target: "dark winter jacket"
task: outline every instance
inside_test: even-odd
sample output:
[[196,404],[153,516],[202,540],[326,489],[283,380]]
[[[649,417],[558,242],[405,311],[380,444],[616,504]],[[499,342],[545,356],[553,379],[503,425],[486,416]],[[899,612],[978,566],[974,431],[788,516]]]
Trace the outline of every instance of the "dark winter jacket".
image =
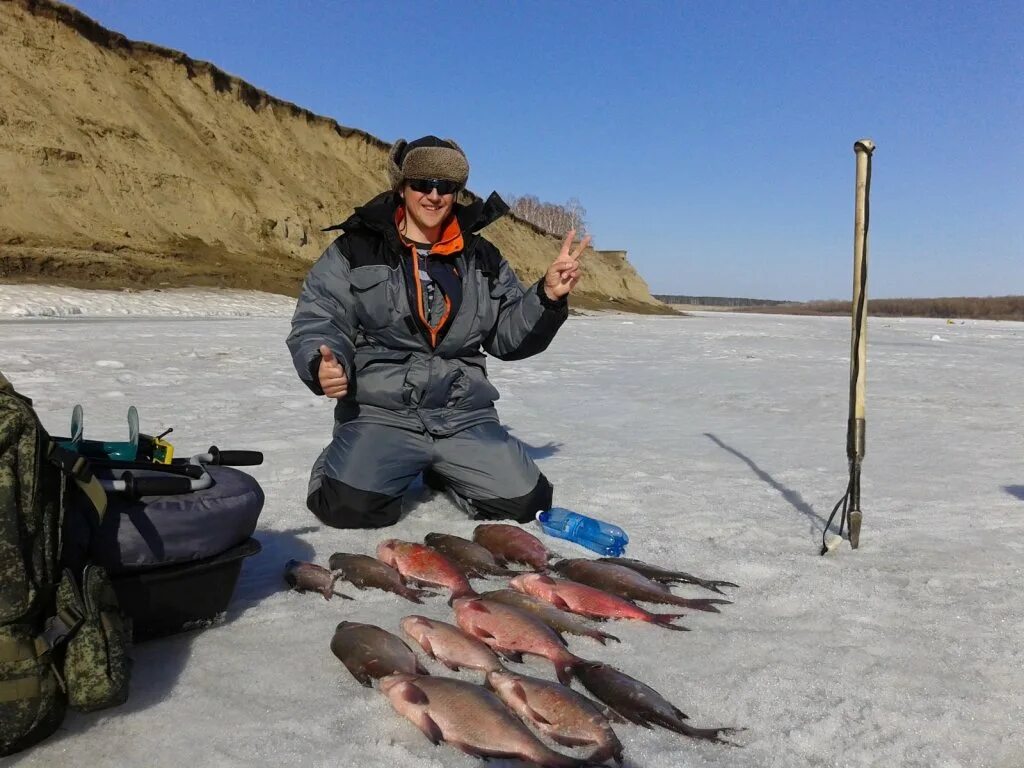
[[443,436],[485,421],[498,421],[493,403],[500,395],[487,378],[484,351],[503,360],[519,360],[545,350],[568,315],[566,299],[552,303],[543,292],[543,281],[525,289],[497,248],[477,233],[509,210],[496,194],[467,206],[457,205],[436,258],[451,259],[461,280],[461,296],[455,312],[433,331],[418,316],[417,280],[408,278],[415,265],[415,249],[404,243],[396,228],[397,195],[388,191],[358,209],[339,228],[345,232],[330,245],[308,273],[292,320],[292,329],[287,341],[298,375],[314,393],[322,394],[317,377],[321,344],[330,348],[344,367],[349,380],[349,393],[336,404],[336,419],[343,422],[355,417]]

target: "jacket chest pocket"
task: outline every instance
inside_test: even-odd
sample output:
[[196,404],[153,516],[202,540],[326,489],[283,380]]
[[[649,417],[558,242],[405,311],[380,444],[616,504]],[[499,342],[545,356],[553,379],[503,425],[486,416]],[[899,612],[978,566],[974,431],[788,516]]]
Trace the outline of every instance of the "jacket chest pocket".
[[351,292],[354,298],[354,310],[361,326],[367,329],[379,329],[390,325],[399,314],[400,284],[401,277],[397,271],[383,265],[373,265],[356,268],[350,272],[350,280]]
[[[492,329],[497,320],[499,308],[501,304],[502,295],[496,281],[497,276],[478,269],[475,273],[475,299],[477,303],[477,320],[482,339],[486,338]],[[497,294],[492,296],[492,289]]]

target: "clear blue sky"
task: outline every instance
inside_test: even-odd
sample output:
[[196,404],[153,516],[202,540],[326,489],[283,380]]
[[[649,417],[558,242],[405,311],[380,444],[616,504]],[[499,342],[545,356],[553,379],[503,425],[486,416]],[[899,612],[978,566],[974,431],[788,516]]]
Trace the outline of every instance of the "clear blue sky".
[[277,96],[391,141],[431,133],[456,138],[469,153],[473,191],[534,195],[555,203],[579,197],[599,247],[624,249],[656,293],[793,298],[849,298],[851,291],[855,139],[870,137],[877,143],[873,170],[869,297],[1024,294],[1024,2],[942,2],[297,2],[76,0],[73,4],[107,27],[205,59]]

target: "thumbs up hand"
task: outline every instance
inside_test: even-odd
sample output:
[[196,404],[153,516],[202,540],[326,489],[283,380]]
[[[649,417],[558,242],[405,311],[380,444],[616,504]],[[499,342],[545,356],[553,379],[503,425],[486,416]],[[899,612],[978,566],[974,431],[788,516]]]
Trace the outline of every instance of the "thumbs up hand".
[[318,371],[319,384],[325,396],[336,399],[346,396],[348,392],[348,380],[344,369],[331,350],[325,345],[321,345],[319,350],[321,355],[321,359]]

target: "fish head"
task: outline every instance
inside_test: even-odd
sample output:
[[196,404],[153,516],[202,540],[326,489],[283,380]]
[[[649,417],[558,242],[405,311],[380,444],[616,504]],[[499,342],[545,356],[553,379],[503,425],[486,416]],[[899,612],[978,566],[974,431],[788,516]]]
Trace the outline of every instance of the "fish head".
[[397,539],[388,539],[379,543],[376,549],[376,558],[390,566],[394,566],[397,555],[396,551],[398,542],[399,543]]
[[511,672],[505,671],[492,671],[487,673],[485,683],[487,688],[498,693],[508,689],[516,684],[519,676]]
[[417,615],[411,615],[404,618],[400,621],[400,629],[417,642],[433,628],[433,624],[430,620],[423,616]]
[[480,598],[474,597],[461,597],[453,600],[452,605],[457,618],[461,620],[471,619],[475,616],[489,614],[490,612],[486,605]]
[[546,582],[551,582],[551,579],[541,574],[531,574],[517,576],[510,580],[509,586],[521,593],[529,595],[536,595],[543,591],[544,585],[551,586]]
[[420,676],[407,673],[395,673],[380,678],[378,682],[380,691],[391,698],[391,694],[394,689],[406,683],[416,680]]
[[368,626],[362,623],[349,621],[342,621],[336,626],[335,633],[340,632],[359,627]]

